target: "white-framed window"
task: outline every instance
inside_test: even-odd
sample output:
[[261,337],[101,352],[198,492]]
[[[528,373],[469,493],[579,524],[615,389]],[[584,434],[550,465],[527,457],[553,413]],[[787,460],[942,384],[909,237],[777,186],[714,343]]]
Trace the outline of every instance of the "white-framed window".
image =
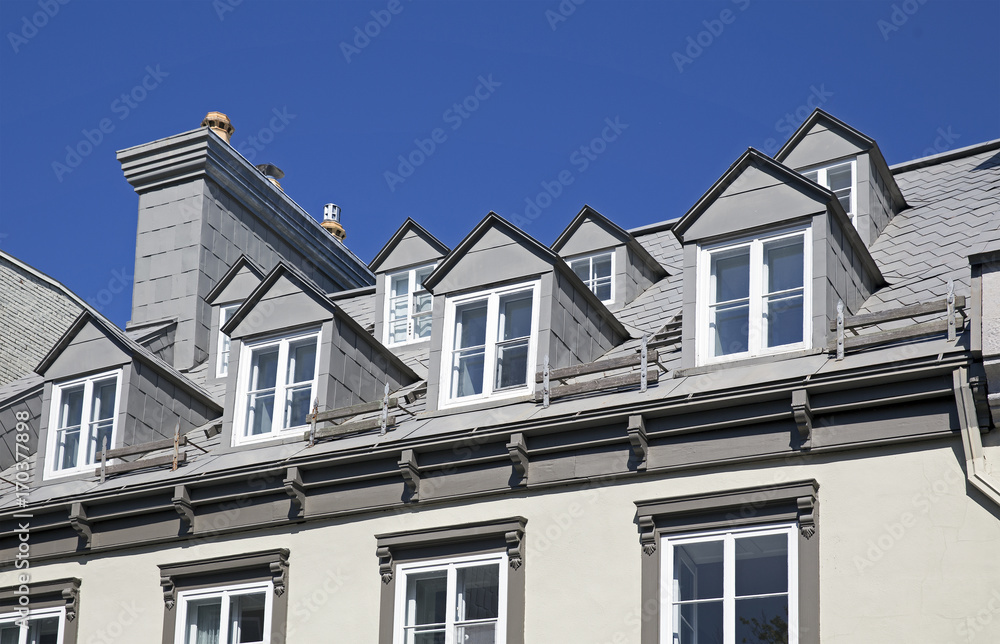
[[50,608],[44,609],[32,610],[24,620],[19,613],[12,613],[0,615],[0,644],[61,644],[64,640],[65,618],[65,608]]
[[222,328],[231,318],[234,312],[240,307],[241,303],[237,302],[220,306],[219,311],[219,325],[218,342],[217,377],[226,377],[228,374],[228,370],[231,342],[230,337],[222,332]]
[[602,302],[608,304],[614,302],[615,295],[614,290],[614,249],[600,253],[568,259],[568,263],[571,269]]
[[444,560],[398,565],[395,606],[393,644],[499,644],[506,641],[507,558],[505,552],[492,555],[462,557]]
[[536,354],[540,281],[535,281],[449,298],[446,307],[442,360],[442,407],[483,399],[521,395],[531,391]]
[[178,608],[174,644],[271,644],[272,583],[263,582],[178,592]]
[[798,641],[798,587],[797,532],[794,525],[773,526],[700,533],[692,535],[662,537],[663,564],[661,568],[661,643],[666,644],[697,644],[701,642],[718,642],[722,644],[737,644],[741,642],[782,642],[794,644]]
[[850,160],[828,165],[802,170],[801,174],[807,178],[831,190],[837,197],[853,224],[857,226],[856,201],[856,160]]
[[287,430],[305,426],[316,394],[319,353],[320,331],[310,331],[246,344],[241,352],[238,378],[240,387],[237,397],[237,408],[234,420],[234,443],[242,443],[275,438]]
[[115,438],[120,397],[122,373],[120,369],[52,385],[46,465],[46,478],[79,473],[90,470],[98,459],[100,451],[113,448]]
[[699,307],[698,342],[699,364],[774,353],[809,347],[811,323],[811,229],[801,228],[699,248]]
[[385,326],[385,344],[396,345],[430,339],[431,327],[433,296],[423,287],[423,282],[437,265],[431,264],[386,275],[386,301],[384,314]]

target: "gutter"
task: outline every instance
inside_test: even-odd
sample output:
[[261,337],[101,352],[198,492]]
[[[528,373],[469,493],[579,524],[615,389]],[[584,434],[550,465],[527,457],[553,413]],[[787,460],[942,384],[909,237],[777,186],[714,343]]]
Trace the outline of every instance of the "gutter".
[[984,494],[996,505],[1000,507],[1000,479],[993,475],[985,454],[972,391],[969,385],[967,367],[959,367],[953,371],[953,382],[961,430],[967,477],[970,484]]

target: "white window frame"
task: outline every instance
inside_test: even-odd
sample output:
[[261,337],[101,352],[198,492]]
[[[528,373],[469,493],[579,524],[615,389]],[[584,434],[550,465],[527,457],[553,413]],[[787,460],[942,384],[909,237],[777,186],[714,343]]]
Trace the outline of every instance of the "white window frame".
[[[414,297],[419,294],[415,291],[416,281],[416,272],[428,269],[433,271],[437,263],[412,267],[404,270],[386,274],[385,279],[385,292],[383,312],[383,343],[387,346],[400,346],[413,343],[430,341],[430,337],[423,338],[415,337],[414,310]],[[392,285],[393,279],[405,274],[408,276],[407,330],[406,340],[398,342],[391,342],[391,326],[390,314],[392,297]],[[429,293],[425,288],[421,288],[420,293]],[[422,315],[433,316],[433,311]]]
[[[222,330],[222,328],[232,315],[242,304],[242,302],[236,302],[234,303],[224,304],[219,306],[219,325],[217,351],[217,361],[216,378],[223,378],[228,376],[228,360],[231,350],[231,339]],[[225,356],[226,362],[222,361]]]
[[[115,447],[117,438],[122,392],[122,369],[103,372],[53,384],[48,425],[48,431],[44,480],[88,472],[92,474],[98,461],[96,448],[94,461],[87,462],[88,448],[91,438],[84,435],[84,428],[92,421],[88,420],[92,411],[93,385],[97,381],[115,378],[115,406],[112,417],[111,448]],[[78,448],[77,465],[72,468],[57,468],[59,460],[58,455],[57,440],[59,429],[59,415],[64,390],[81,384],[85,385],[81,415],[80,438]]]
[[614,304],[616,296],[615,281],[616,283],[616,248],[611,248],[601,251],[569,257],[565,260],[572,270],[572,263],[578,261],[585,259],[589,261],[589,273],[592,277],[587,280],[583,280],[584,284],[596,295],[597,295],[595,282],[597,278],[593,278],[593,264],[595,259],[606,255],[610,256],[610,298],[605,300],[600,300],[605,304]]
[[[533,393],[534,384],[534,371],[537,360],[538,327],[540,299],[540,280],[536,280],[448,298],[446,304],[441,360],[439,408],[456,407],[479,401],[504,399]],[[528,369],[525,386],[494,390],[494,378],[496,363],[496,349],[499,324],[499,301],[501,297],[530,289],[532,293],[532,317],[527,359]],[[457,306],[488,299],[483,390],[481,394],[461,397],[452,397],[452,359],[455,337],[455,314]]]
[[838,168],[842,166],[849,165],[851,169],[850,208],[846,213],[851,220],[852,224],[857,228],[857,165],[856,158],[844,159],[831,163],[804,168],[798,172],[803,175],[812,172],[817,172],[817,178],[815,182],[824,187],[830,189],[828,177],[828,172],[833,169]]
[[[697,365],[719,363],[759,356],[779,354],[797,350],[805,350],[811,348],[812,318],[812,239],[810,226],[801,226],[699,247],[698,252],[698,278],[696,338]],[[764,295],[763,272],[763,248],[765,244],[801,235],[803,239],[803,333],[801,342],[770,347],[764,346],[767,331],[762,302]],[[710,325],[710,306],[713,256],[738,250],[744,247],[750,247],[750,262],[748,351],[718,356],[712,355],[713,335]]]
[[22,617],[20,613],[9,613],[0,615],[0,625],[5,625],[15,624],[21,621],[18,644],[32,644],[27,640],[29,629],[29,622],[41,619],[50,618],[55,616],[59,618],[58,626],[57,643],[60,644],[64,643],[66,622],[66,612],[65,607],[56,607],[33,610],[30,610],[29,614],[22,621]]
[[[247,343],[241,347],[238,371],[238,386],[234,413],[233,436],[233,445],[264,442],[285,437],[307,426],[306,424],[284,428],[284,403],[287,385],[288,353],[290,344],[312,337],[316,344],[316,354],[313,379],[311,384],[310,401],[315,401],[317,394],[322,334],[320,329],[311,329]],[[253,355],[255,351],[269,348],[275,345],[279,346],[278,364],[276,376],[271,431],[255,436],[247,436],[249,416],[248,399]],[[279,413],[279,400],[282,404]]]
[[453,557],[413,563],[401,563],[396,566],[396,581],[394,608],[393,635],[393,644],[407,644],[405,640],[405,624],[407,597],[407,581],[409,575],[446,569],[448,573],[446,608],[445,644],[462,644],[455,641],[454,636],[456,580],[457,568],[494,563],[499,566],[498,611],[496,642],[501,644],[507,641],[507,610],[508,558],[505,551],[493,554]]
[[674,615],[673,598],[675,593],[673,576],[674,562],[674,546],[718,540],[723,541],[724,554],[723,621],[723,644],[735,644],[735,538],[739,537],[783,534],[787,536],[788,554],[787,570],[788,606],[788,626],[789,644],[797,644],[799,631],[798,616],[798,533],[796,524],[780,524],[767,526],[758,526],[672,535],[662,535],[661,540],[663,559],[660,571],[660,644],[671,644],[673,640]]
[[231,597],[249,594],[264,593],[265,599],[263,633],[265,637],[260,644],[270,644],[271,639],[273,604],[273,582],[256,582],[177,592],[177,615],[174,630],[175,634],[174,639],[175,644],[186,644],[187,628],[187,617],[188,605],[192,600],[222,598],[222,603],[220,613],[220,642],[228,642],[229,628],[228,616]]

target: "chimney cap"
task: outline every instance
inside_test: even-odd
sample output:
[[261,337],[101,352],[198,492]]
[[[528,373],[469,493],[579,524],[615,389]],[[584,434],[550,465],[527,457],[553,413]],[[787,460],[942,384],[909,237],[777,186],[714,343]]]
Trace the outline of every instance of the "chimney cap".
[[213,130],[215,130],[217,134],[228,142],[235,129],[227,115],[221,112],[215,111],[209,111],[206,115],[201,123],[201,127],[208,127]]

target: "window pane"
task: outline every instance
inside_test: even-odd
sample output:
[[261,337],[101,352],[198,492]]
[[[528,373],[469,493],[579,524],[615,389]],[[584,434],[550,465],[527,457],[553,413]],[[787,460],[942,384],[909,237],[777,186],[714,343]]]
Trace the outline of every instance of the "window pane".
[[414,338],[429,338],[431,335],[431,325],[432,317],[429,315],[422,315],[420,316],[414,317],[413,324],[414,322]]
[[93,387],[93,398],[91,412],[91,421],[113,419],[115,405],[116,383],[115,379],[96,382]]
[[768,293],[803,287],[803,242],[801,236],[794,241],[790,243],[786,241],[765,245],[765,257],[768,287]]
[[308,340],[291,346],[289,351],[291,364],[289,366],[289,383],[299,383],[313,380],[315,372],[316,354],[316,339],[312,338]]
[[528,292],[502,297],[500,301],[501,321],[499,336],[500,341],[530,336],[531,332],[532,300],[532,293]]
[[723,644],[723,606],[722,601],[712,601],[681,605],[675,613],[679,613],[679,624],[675,625],[675,644]]
[[[463,567],[457,570],[457,580],[456,597],[458,604],[456,608],[456,621],[463,621],[489,619],[497,619],[499,615],[499,564],[492,564],[484,566]],[[459,642],[466,641],[459,638]]]
[[589,281],[590,277],[590,258],[582,258],[570,262],[570,266],[573,271],[579,278],[585,282]]
[[5,625],[0,627],[0,644],[19,644],[20,627],[16,625]]
[[851,202],[851,198],[850,191],[845,191],[836,193],[838,199],[842,206],[846,214],[852,214]]
[[108,420],[92,425],[91,429],[90,444],[88,447],[87,463],[95,463],[99,458],[100,452],[104,450],[110,450],[112,446],[111,444],[113,425],[113,420]]
[[723,594],[723,540],[717,540],[674,546],[674,578],[676,596],[675,601],[722,598]]
[[59,618],[54,616],[40,619],[30,620],[29,624],[27,644],[58,644],[58,640]]
[[414,314],[429,312],[431,311],[433,299],[429,293],[421,293],[414,296]]
[[407,575],[407,613],[405,622],[407,626],[420,625],[442,625],[446,622],[447,578],[447,570],[440,570],[431,572]]
[[767,301],[767,346],[772,347],[803,342],[803,301],[802,294],[790,297]]
[[407,338],[407,322],[405,321],[393,322],[390,328],[390,343],[405,342]]
[[444,629],[425,631],[427,630],[409,632],[406,640],[407,644],[445,644],[446,640],[446,634]]
[[480,624],[460,626],[456,626],[456,642],[463,644],[496,644],[496,623],[488,623],[486,624]]
[[57,437],[60,454],[58,459],[59,465],[59,469],[63,469],[76,467],[78,457],[80,434],[80,429],[76,428],[71,430],[61,430]]
[[767,535],[735,538],[736,571],[736,596],[742,596],[788,592],[788,570],[787,566],[788,546],[788,534]]
[[714,302],[723,302],[749,297],[749,249],[745,249],[737,255],[713,258],[713,272],[715,279],[715,293]]
[[497,346],[496,374],[495,385],[496,389],[524,385],[527,381],[528,341],[524,341],[514,344]]
[[82,412],[84,389],[83,384],[74,387],[63,389],[61,395],[61,406],[59,428],[80,426],[82,420]]
[[593,261],[593,278],[611,277],[611,253],[606,254],[595,257]]
[[481,349],[468,352],[460,352],[456,354],[455,376],[455,397],[460,397],[481,394],[483,390],[484,360],[484,351]]
[[307,424],[307,417],[311,410],[311,397],[312,389],[310,385],[293,389],[288,392],[283,428],[294,427]]
[[272,423],[274,403],[274,392],[263,394],[250,394],[250,417],[248,425],[248,435],[253,436],[270,432],[272,427]]
[[611,298],[611,284],[610,279],[606,279],[602,280],[599,280],[595,285],[593,290],[598,299],[605,301],[609,301]]
[[415,270],[415,285],[414,290],[421,290],[423,287],[423,283],[426,278],[433,270],[435,266],[429,266],[421,268]]
[[230,601],[230,622],[234,627],[229,636],[230,644],[249,644],[263,642],[264,635],[265,595],[260,593],[233,596]]
[[714,310],[713,326],[715,333],[714,352],[715,356],[734,354],[748,351],[749,329],[749,305],[733,306]]
[[186,644],[219,644],[221,620],[221,597],[203,600],[187,602],[187,635]]
[[828,188],[833,191],[851,188],[852,173],[850,164],[845,164],[827,170],[827,176]]
[[736,599],[736,642],[771,643],[788,643],[788,605],[786,596],[751,599]]
[[390,299],[390,320],[405,320],[409,314],[408,309],[408,297],[405,296],[401,297]]
[[485,301],[465,305],[457,308],[455,313],[457,329],[456,340],[456,348],[464,348],[485,345],[486,335],[487,305]]
[[390,295],[394,297],[409,294],[409,276],[407,271],[398,275],[391,276],[391,290]]
[[279,348],[277,346],[253,351],[251,382],[250,390],[256,390],[276,387],[276,375],[278,363],[278,356]]

